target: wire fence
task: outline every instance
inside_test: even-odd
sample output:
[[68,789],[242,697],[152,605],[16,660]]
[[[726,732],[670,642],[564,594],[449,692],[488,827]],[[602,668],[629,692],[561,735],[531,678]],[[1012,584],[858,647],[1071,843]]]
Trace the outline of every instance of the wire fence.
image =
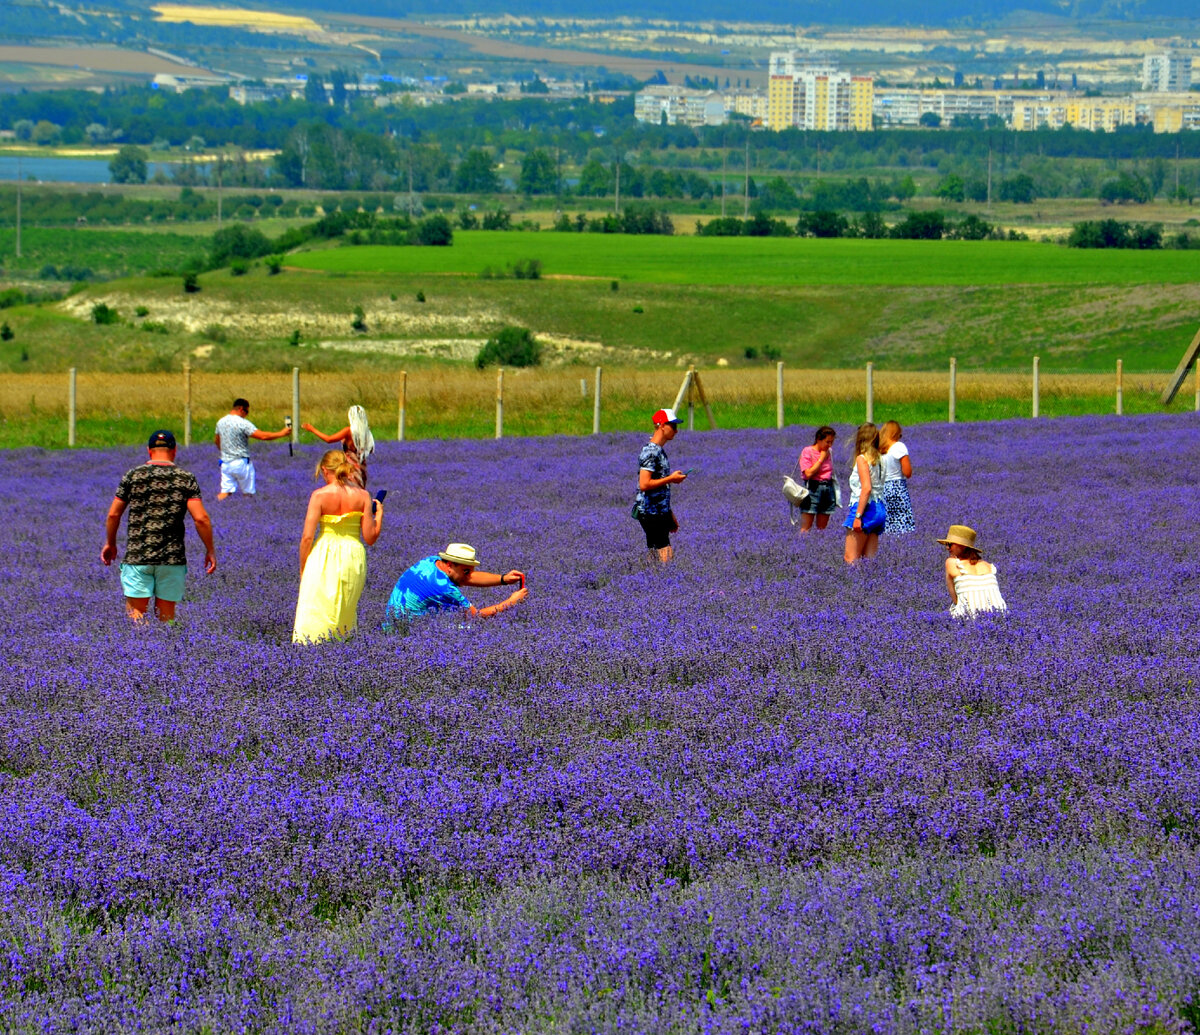
[[435,366],[398,374],[344,373],[216,373],[190,370],[150,374],[79,373],[7,375],[0,384],[0,446],[34,444],[49,447],[112,444],[136,439],[150,425],[174,428],[181,443],[211,439],[213,426],[237,396],[251,400],[251,420],[267,429],[282,427],[286,416],[294,417],[294,441],[307,440],[299,425],[305,420],[328,432],[345,426],[347,407],[358,403],[368,410],[377,439],[445,438],[644,431],[654,410],[675,403],[687,428],[769,428],[797,424],[857,424],[867,419],[915,423],[1060,416],[1089,413],[1125,413],[1200,410],[1200,367],[1194,393],[1183,391],[1168,408],[1158,398],[1169,377],[1166,373],[1124,373],[1120,361],[1111,373],[1066,373],[1043,369],[1037,360],[1026,370],[961,370],[952,359],[944,371],[896,371],[869,364],[861,370],[786,369],[782,364],[752,368],[714,369],[580,368],[478,370]]

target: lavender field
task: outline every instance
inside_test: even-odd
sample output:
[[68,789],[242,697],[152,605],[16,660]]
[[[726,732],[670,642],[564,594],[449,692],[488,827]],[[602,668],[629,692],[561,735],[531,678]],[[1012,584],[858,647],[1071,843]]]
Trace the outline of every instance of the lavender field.
[[[3,529],[0,705],[0,1029],[18,1032],[1178,1032],[1200,1023],[1200,499],[1196,418],[1183,414],[908,428],[918,535],[884,543],[875,563],[847,571],[837,530],[798,539],[777,488],[811,431],[680,433],[671,461],[697,470],[676,492],[678,563],[652,572],[629,510],[641,436],[383,444],[372,467],[372,485],[392,490],[353,641],[302,648],[290,644],[299,536],[316,448],[259,452],[259,499],[216,502],[216,456],[208,445],[179,456],[198,475],[216,525],[219,570],[206,578],[194,535],[190,589],[179,628],[127,624],[116,571],[99,564],[104,515],[122,471],[144,458],[144,449],[0,455]],[[435,617],[397,637],[377,631],[390,585],[405,566],[455,540],[473,542],[489,570],[525,569],[531,600],[487,622]],[[952,521],[978,527],[1012,612],[966,624],[950,620],[937,538]],[[472,590],[480,606],[500,599],[499,590]]]

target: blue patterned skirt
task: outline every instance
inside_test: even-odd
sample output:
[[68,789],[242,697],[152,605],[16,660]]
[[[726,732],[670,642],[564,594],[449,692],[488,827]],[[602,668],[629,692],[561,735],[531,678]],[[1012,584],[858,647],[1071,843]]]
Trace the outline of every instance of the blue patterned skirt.
[[883,482],[880,494],[886,508],[887,516],[883,534],[900,535],[915,532],[916,530],[906,478],[898,478]]

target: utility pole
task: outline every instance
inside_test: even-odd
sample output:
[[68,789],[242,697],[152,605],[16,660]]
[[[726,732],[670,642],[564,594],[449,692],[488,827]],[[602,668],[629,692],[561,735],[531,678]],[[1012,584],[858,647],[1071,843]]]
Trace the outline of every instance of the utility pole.
[[990,143],[989,144],[987,170],[987,210],[990,215],[992,194],[992,149]]
[[408,214],[410,221],[413,217],[414,206],[413,189],[413,175],[412,156],[410,150],[408,165]]
[[620,179],[620,173],[621,163],[619,153],[616,160],[615,179],[614,215],[619,215]]
[[721,195],[721,215],[723,219],[726,215],[726,192],[727,152],[726,142],[723,139],[722,150],[722,172]]
[[217,177],[217,215],[218,229],[222,224],[222,183],[224,155],[222,154],[218,156],[216,165]]
[[743,219],[748,218],[749,198],[749,132],[748,130],[745,145],[745,165],[744,188],[744,204]]
[[16,202],[16,241],[15,254],[18,259],[22,257],[21,232],[22,174],[22,159],[18,155]]

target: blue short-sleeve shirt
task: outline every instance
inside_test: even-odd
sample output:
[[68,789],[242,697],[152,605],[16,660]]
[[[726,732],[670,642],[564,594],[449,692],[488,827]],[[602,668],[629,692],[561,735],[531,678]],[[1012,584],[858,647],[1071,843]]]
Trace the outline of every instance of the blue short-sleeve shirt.
[[[671,490],[669,484],[643,492],[639,490],[636,497],[636,503],[641,514],[648,516],[666,514],[671,511]],[[671,473],[668,458],[661,446],[651,442],[642,447],[639,457],[639,470],[648,470],[654,480],[664,478]]]
[[470,608],[470,602],[444,571],[437,567],[438,555],[431,555],[414,564],[399,577],[389,598],[387,609],[389,617],[417,617],[436,611]]

